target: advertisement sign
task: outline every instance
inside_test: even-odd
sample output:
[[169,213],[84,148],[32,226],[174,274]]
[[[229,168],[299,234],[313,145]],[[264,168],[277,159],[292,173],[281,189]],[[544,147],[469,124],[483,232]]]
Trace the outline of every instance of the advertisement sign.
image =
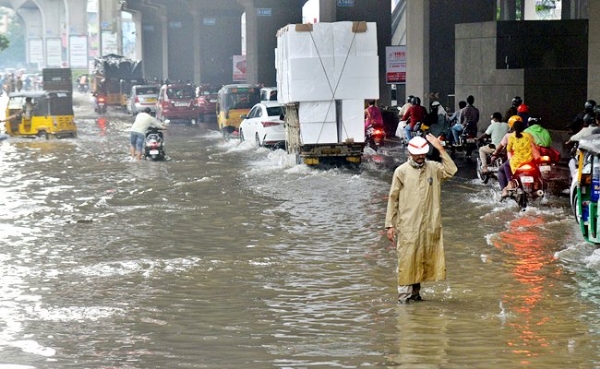
[[87,36],[69,36],[69,56],[70,66],[73,68],[88,68],[88,57],[87,40]]
[[261,16],[268,17],[272,16],[272,8],[257,8],[257,16]]
[[386,47],[386,84],[406,84],[406,46],[404,45],[402,46],[390,46]]
[[354,5],[354,0],[337,0],[337,6],[342,7],[353,7]]
[[46,55],[47,67],[62,67],[62,47],[60,38],[46,38]]
[[244,55],[234,55],[233,58],[233,81],[238,82],[242,82],[246,81],[246,56]]
[[44,57],[43,38],[29,38],[29,63],[37,63],[38,67],[44,64]]
[[101,55],[118,54],[117,34],[111,31],[102,31],[101,36],[101,45],[102,49],[101,51]]

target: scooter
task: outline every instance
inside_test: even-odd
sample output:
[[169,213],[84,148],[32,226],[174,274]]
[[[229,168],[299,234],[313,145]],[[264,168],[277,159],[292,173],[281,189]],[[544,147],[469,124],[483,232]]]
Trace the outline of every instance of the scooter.
[[516,201],[519,206],[520,210],[525,210],[528,204],[537,199],[544,197],[546,189],[546,184],[540,171],[540,167],[547,164],[543,164],[536,162],[529,162],[523,164],[516,170],[508,187],[508,197],[509,197]]
[[[476,170],[477,176],[483,184],[487,184],[489,180],[493,178],[497,180],[497,173],[499,169],[502,165],[506,159],[506,151],[503,150],[499,156],[493,158],[492,154],[486,154],[487,162],[487,170],[485,173],[483,170],[483,164],[478,154],[477,159],[477,163]],[[488,139],[484,140],[481,146],[489,145],[492,141]]]
[[377,152],[378,148],[384,146],[386,135],[383,125],[379,124],[370,124],[366,129],[365,136],[365,144]]
[[464,152],[467,160],[470,160],[472,152],[477,151],[477,145],[476,132],[470,131],[463,131],[460,136],[459,142],[452,145],[451,149],[451,153],[453,156],[457,152]]
[[94,98],[96,98],[95,111],[99,114],[106,114],[107,110],[107,100],[106,96],[102,95],[98,95]]
[[155,127],[151,127],[146,131],[146,135],[144,154],[144,158],[149,158],[154,161],[163,160],[165,159],[164,140],[163,134],[161,130]]

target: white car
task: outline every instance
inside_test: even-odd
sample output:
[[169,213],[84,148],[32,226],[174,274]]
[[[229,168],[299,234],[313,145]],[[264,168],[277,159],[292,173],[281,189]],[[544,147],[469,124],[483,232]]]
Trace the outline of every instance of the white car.
[[155,85],[133,85],[131,91],[130,96],[127,105],[127,112],[135,116],[137,113],[142,111],[146,108],[150,108],[152,114],[156,114],[156,106],[159,87]]
[[263,101],[253,106],[247,115],[242,115],[242,121],[239,128],[239,136],[241,141],[251,141],[255,142],[257,146],[264,146],[276,148],[282,147],[285,143],[285,127],[283,119],[284,109],[282,105],[276,101]]

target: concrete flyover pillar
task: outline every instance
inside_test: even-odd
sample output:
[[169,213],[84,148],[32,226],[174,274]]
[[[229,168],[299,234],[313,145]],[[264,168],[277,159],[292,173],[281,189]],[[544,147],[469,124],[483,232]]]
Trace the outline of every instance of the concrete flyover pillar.
[[191,12],[192,18],[192,47],[193,73],[193,77],[192,81],[197,84],[201,83],[202,66],[201,62],[200,43],[200,27],[202,19],[201,17],[201,13],[198,8],[193,8]]
[[68,44],[67,55],[68,63],[71,68],[84,69],[88,69],[87,57],[80,57],[74,53],[71,52],[73,47],[78,48],[80,45],[73,45],[74,42],[78,42],[74,39],[76,38],[87,45],[87,36],[88,32],[87,25],[87,2],[82,0],[65,0],[66,8],[67,46]]
[[141,59],[145,78],[150,81],[155,79],[160,80],[165,80],[168,76],[168,60],[166,56],[168,52],[166,34],[166,11],[164,6],[146,1],[128,1],[123,10],[131,13],[136,24],[136,55]]
[[[456,64],[463,62],[460,55],[455,56],[455,28],[456,24],[494,21],[496,16],[496,2],[487,0],[454,0],[450,2],[445,0],[407,1],[407,75],[406,94],[421,97],[423,105],[428,105],[430,101],[429,94],[435,94],[432,98],[437,98],[444,106],[454,104],[453,108],[457,108],[457,101],[466,99],[467,96],[455,96],[455,72]],[[474,94],[477,105],[478,95],[474,90],[467,94]],[[486,73],[481,70],[473,70],[472,73]],[[480,53],[482,50],[468,50],[473,53]],[[466,8],[470,11],[459,11]]]
[[288,24],[302,23],[302,8],[306,1],[302,0],[238,0],[239,3],[243,5],[246,12],[246,65],[247,81],[250,83],[260,83],[269,86],[276,86],[275,55],[274,50],[277,46],[277,41],[276,34],[279,29]]
[[386,105],[390,105],[391,99],[391,86],[386,83],[385,75],[386,69],[386,47],[391,46],[392,38],[392,10],[390,1],[386,0],[354,0],[353,6],[340,6],[333,0],[329,0],[330,4],[332,1],[336,7],[335,11],[336,17],[335,21],[364,21],[377,23],[377,36],[379,63],[379,89],[380,103]]
[[102,55],[112,54],[110,53],[121,55],[122,51],[121,22],[121,5],[119,1],[115,0],[99,0],[99,11],[100,53]]
[[319,18],[320,22],[335,22],[337,18],[336,10],[337,10],[336,0],[320,0],[319,7]]
[[244,9],[236,0],[228,2],[222,0],[198,8],[198,16],[196,20],[198,29],[198,43],[194,45],[194,54],[199,56],[199,64],[194,71],[194,78],[199,83],[218,86],[233,83],[233,56],[242,54],[242,16]]
[[[44,55],[43,39],[44,35],[43,28],[43,21],[41,11],[37,8],[21,8],[16,11],[23,20],[25,27],[25,43],[26,59],[28,63],[44,63],[43,55]],[[36,48],[41,48],[38,55],[31,55],[31,48],[32,46]],[[33,46],[31,43],[34,42],[39,42]],[[36,59],[41,56],[41,59]],[[42,65],[38,65],[40,68]]]
[[596,1],[590,1],[588,10],[589,12],[588,54],[588,98],[595,99],[597,102],[600,101],[600,2]]
[[430,0],[424,0],[420,1],[408,1],[407,4],[407,62],[406,73],[407,77],[406,88],[406,94],[420,97],[423,103],[427,102],[423,98],[429,91],[429,57],[428,53],[429,43],[429,12]]
[[63,45],[63,36],[66,36],[66,27],[65,8],[63,0],[39,0],[37,4],[42,15],[44,36],[44,66],[51,67],[61,67],[64,60],[63,53],[65,50],[66,45]]
[[87,2],[83,0],[64,0],[66,5],[66,14],[67,28],[68,34],[73,35],[87,35],[88,31],[87,24]]

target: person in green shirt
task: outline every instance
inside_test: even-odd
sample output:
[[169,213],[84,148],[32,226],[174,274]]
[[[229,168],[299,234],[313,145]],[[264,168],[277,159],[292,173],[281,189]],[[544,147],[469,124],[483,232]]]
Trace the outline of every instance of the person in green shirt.
[[531,134],[533,137],[536,145],[542,147],[551,147],[553,142],[549,131],[542,126],[541,118],[538,116],[531,116],[528,121],[529,127],[524,130],[524,132]]

